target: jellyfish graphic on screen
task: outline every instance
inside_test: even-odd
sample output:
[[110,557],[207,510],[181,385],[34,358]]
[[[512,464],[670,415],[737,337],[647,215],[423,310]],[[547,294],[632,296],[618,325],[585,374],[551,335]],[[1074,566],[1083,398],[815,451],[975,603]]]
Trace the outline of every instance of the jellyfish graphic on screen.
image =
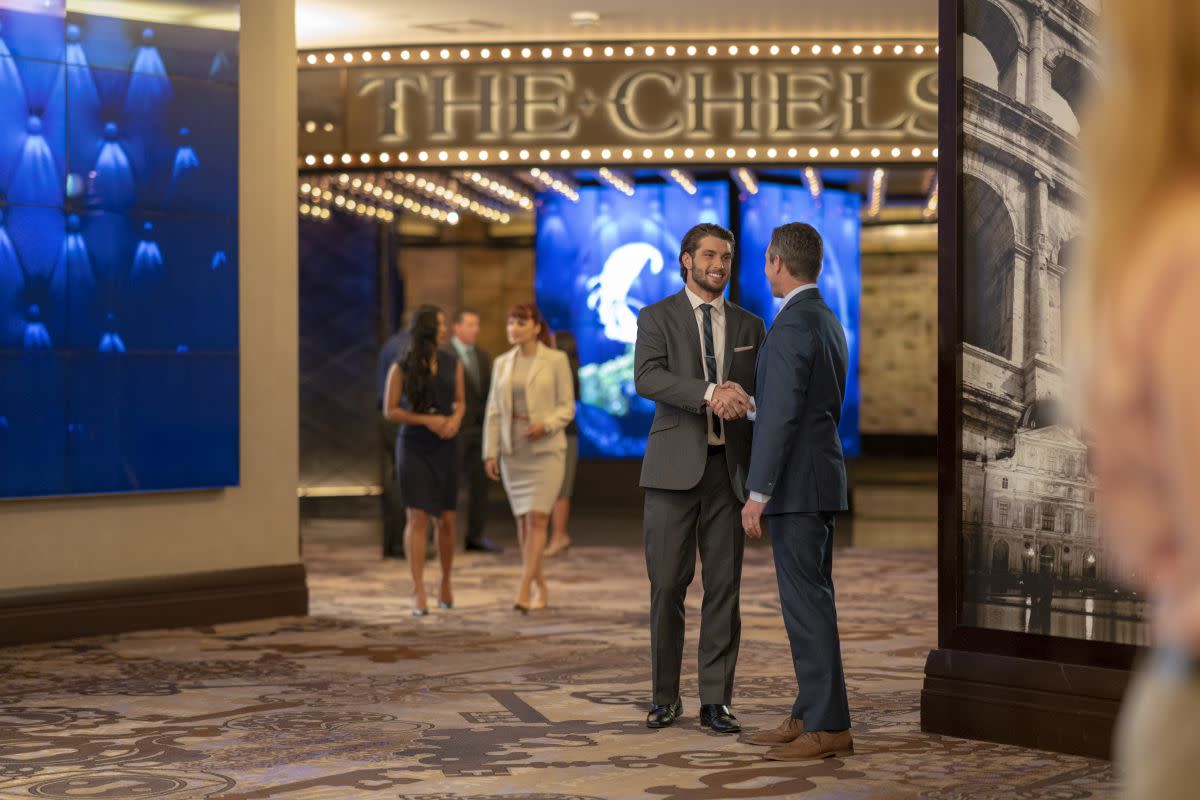
[[100,117],[100,100],[97,86],[81,41],[81,30],[77,24],[67,24],[66,29],[65,67],[69,101],[71,108],[71,123],[73,130],[80,138],[89,139],[98,138],[98,121]]
[[52,349],[52,342],[48,331],[41,319],[41,311],[39,305],[33,305],[29,307],[23,335],[23,350],[28,351],[43,351]]
[[3,20],[0,18],[0,181],[5,181],[11,175],[15,160],[20,155],[20,145],[24,132],[24,121],[27,114],[27,104],[24,86],[20,73],[3,37]]
[[98,347],[99,352],[107,354],[123,354],[127,351],[125,345],[119,333],[116,332],[116,319],[113,313],[107,314],[105,330],[101,335]]
[[24,334],[24,326],[20,312],[20,305],[25,285],[25,278],[14,247],[5,226],[6,218],[3,208],[0,208],[0,346],[6,347],[21,342]]
[[134,56],[125,104],[125,112],[127,119],[143,119],[159,112],[171,98],[172,94],[171,82],[158,49],[153,43],[155,37],[152,28],[145,28],[142,35],[143,43],[137,50]]
[[40,116],[32,115],[27,118],[26,129],[27,133],[10,186],[7,200],[11,203],[38,205],[58,205],[62,203],[63,189],[58,177],[58,171],[50,145],[43,135],[43,123]]
[[608,340],[631,344],[636,341],[637,329],[637,317],[635,311],[643,307],[644,303],[629,296],[630,289],[644,270],[649,269],[652,274],[660,274],[664,264],[662,254],[658,248],[646,242],[636,242],[620,246],[612,251],[599,274],[588,281],[587,287],[590,291],[587,301],[587,308],[596,311]]
[[96,281],[91,265],[86,243],[80,229],[80,218],[72,213],[66,220],[66,234],[50,279],[51,296],[56,307],[62,310],[62,317],[68,321],[77,342],[79,337],[91,338],[90,311],[95,294]]
[[231,58],[222,50],[218,50],[214,56],[209,71],[209,80],[216,81],[231,81],[236,80],[236,71]]
[[136,196],[136,187],[132,168],[128,157],[118,138],[119,130],[115,122],[110,122],[105,125],[104,134],[105,142],[100,149],[92,175],[91,186],[94,200],[106,208],[115,209],[127,209],[134,204]]
[[157,242],[150,238],[153,233],[153,224],[147,221],[143,227],[145,234],[144,238],[137,243],[133,262],[130,274],[131,283],[143,282],[163,274],[163,259],[161,251]]
[[170,181],[167,188],[166,198],[169,203],[195,194],[195,179],[200,163],[197,154],[189,142],[190,130],[185,127],[178,130],[181,142],[176,151]]
[[721,224],[723,216],[718,214],[715,204],[715,200],[711,193],[704,193],[701,197],[701,210],[697,218],[697,223]]

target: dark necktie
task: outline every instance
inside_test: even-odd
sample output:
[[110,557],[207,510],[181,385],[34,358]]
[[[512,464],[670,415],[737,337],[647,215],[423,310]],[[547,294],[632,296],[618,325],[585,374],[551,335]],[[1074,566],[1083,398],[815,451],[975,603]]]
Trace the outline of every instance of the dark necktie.
[[[710,383],[719,384],[717,362],[715,351],[712,317],[712,305],[705,303],[700,305],[703,315],[703,340],[705,369],[707,379]],[[720,437],[722,429],[722,419],[714,412],[712,418],[713,435]]]

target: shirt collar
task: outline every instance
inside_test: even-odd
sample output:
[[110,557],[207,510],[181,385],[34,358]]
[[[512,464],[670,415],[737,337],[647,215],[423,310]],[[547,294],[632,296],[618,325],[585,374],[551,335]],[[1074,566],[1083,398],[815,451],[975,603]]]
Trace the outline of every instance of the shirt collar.
[[[685,286],[685,292],[693,310],[694,311],[707,301],[701,298]],[[725,300],[723,295],[720,295],[710,303],[715,313],[723,313]]]
[[452,344],[459,353],[464,353],[469,352],[472,348],[459,340],[455,337],[451,336],[451,340]]
[[797,294],[810,289],[817,289],[818,285],[815,283],[808,283],[797,287],[790,291],[784,298],[780,307],[781,309],[787,305]]

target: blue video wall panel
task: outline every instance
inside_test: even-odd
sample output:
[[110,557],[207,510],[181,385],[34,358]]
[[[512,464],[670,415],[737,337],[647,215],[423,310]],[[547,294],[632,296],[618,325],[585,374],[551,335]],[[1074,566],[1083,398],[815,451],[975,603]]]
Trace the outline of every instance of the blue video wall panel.
[[727,182],[699,182],[695,196],[674,185],[639,185],[633,198],[607,187],[582,187],[578,204],[548,192],[538,196],[535,287],[537,303],[553,329],[570,331],[577,339],[580,361],[580,396],[577,406],[581,457],[641,457],[654,412],[653,403],[637,395],[634,386],[634,348],[637,312],[642,308],[682,289],[678,260],[680,241],[688,229],[701,221],[728,225],[728,186]]
[[824,256],[818,285],[823,297],[843,325],[849,348],[849,362],[846,394],[839,430],[846,455],[858,455],[861,451],[859,424],[860,388],[858,373],[860,338],[861,260],[861,196],[837,190],[825,190],[817,201],[803,186],[778,184],[762,181],[757,194],[742,199],[740,219],[741,242],[737,252],[739,303],[771,324],[783,301],[772,296],[764,271],[765,255],[774,228],[788,222],[805,222],[817,228],[824,242]]
[[69,13],[61,2],[0,1],[0,497],[162,490],[237,485],[238,479],[237,33]]

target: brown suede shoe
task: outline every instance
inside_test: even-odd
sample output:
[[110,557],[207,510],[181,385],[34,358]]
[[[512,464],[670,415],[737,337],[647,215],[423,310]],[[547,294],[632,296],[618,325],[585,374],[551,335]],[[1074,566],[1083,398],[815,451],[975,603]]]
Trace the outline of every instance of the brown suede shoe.
[[774,729],[762,731],[744,735],[739,739],[742,743],[759,746],[773,746],[793,742],[803,731],[803,720],[794,719],[789,715]]
[[822,731],[802,733],[791,742],[772,748],[763,755],[767,760],[787,761],[818,759],[833,757],[842,757],[853,754],[853,741],[850,730],[836,732]]

